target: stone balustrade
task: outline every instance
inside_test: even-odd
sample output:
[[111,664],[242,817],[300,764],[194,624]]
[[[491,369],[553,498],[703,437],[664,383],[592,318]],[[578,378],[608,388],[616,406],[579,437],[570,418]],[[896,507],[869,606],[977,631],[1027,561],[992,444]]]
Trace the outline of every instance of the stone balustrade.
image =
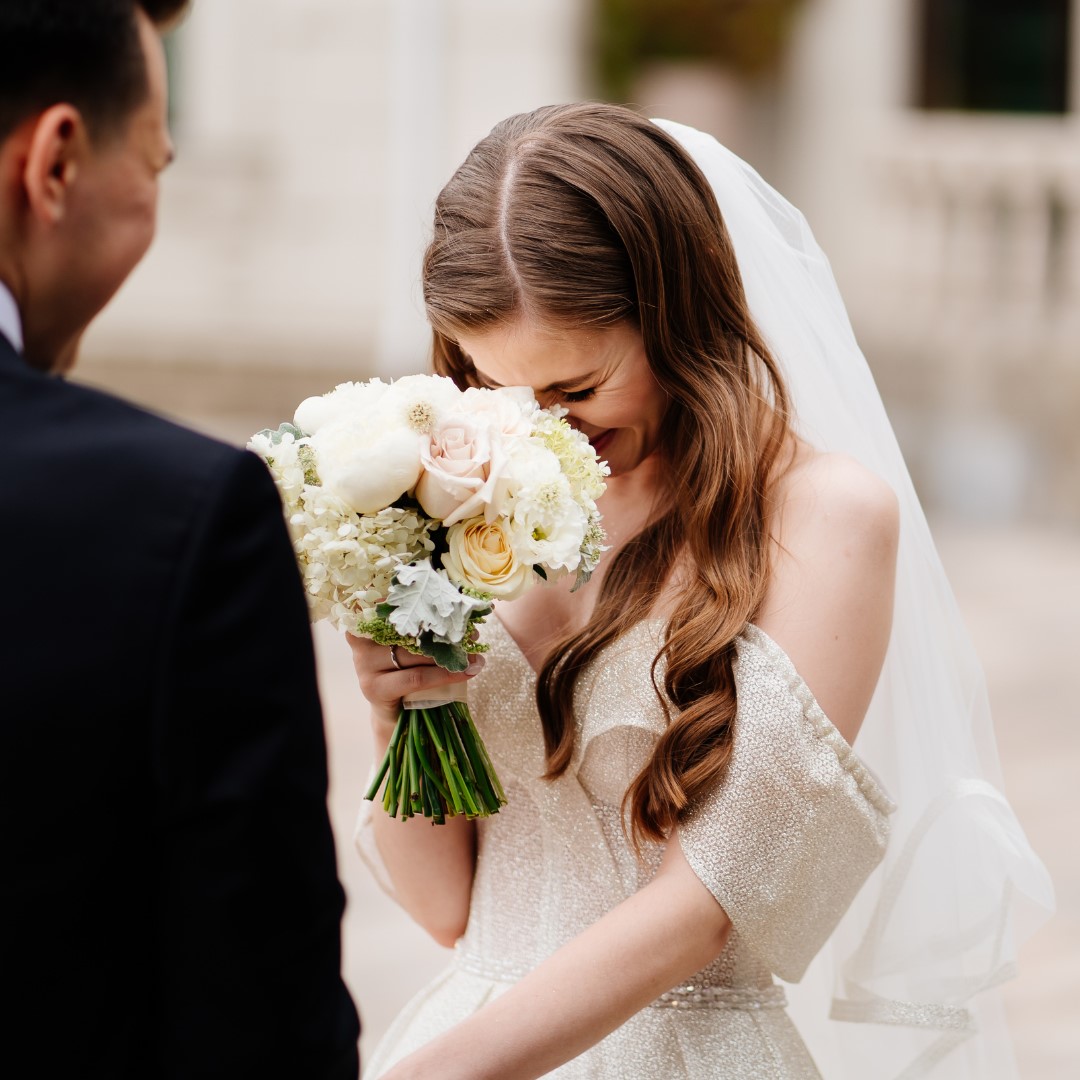
[[871,154],[878,231],[876,286],[884,290],[879,313],[898,333],[965,338],[973,348],[1024,341],[1041,351],[1066,352],[1078,345],[1075,336],[1080,315],[1080,123],[1056,118],[920,114],[889,127]]
[[[1080,265],[1080,121],[1069,118],[912,113],[882,128],[868,155],[870,190],[865,249],[872,253],[851,307],[885,395],[901,420],[912,418],[906,450],[932,501],[969,501],[974,511],[1004,518],[1030,512],[1080,521]],[[978,478],[991,471],[997,480],[984,499],[978,495]]]

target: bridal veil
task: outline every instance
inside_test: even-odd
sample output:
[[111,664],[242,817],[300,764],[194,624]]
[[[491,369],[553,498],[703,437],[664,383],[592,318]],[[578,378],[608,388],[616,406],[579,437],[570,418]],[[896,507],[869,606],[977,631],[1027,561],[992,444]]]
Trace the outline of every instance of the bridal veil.
[[1013,974],[1017,944],[1053,907],[1052,882],[1004,797],[985,683],[872,375],[856,341],[832,273],[802,214],[711,136],[673,122],[656,120],[697,163],[711,185],[732,239],[753,317],[785,373],[800,436],[822,451],[847,453],[889,482],[900,500],[901,524],[893,631],[879,683],[856,746],[897,804],[886,858],[856,899],[800,987],[792,988],[792,1011],[825,1076],[837,1080],[1003,1080],[1016,1075],[994,988]]

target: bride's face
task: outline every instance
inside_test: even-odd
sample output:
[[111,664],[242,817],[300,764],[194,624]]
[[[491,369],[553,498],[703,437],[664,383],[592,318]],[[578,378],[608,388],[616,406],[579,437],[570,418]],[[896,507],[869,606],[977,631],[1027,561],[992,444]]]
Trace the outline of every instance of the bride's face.
[[558,404],[569,410],[567,420],[588,437],[599,456],[610,464],[612,477],[629,473],[656,449],[667,398],[650,371],[640,332],[628,322],[609,329],[553,331],[534,326],[525,319],[476,333],[460,335],[457,343],[474,364],[480,386],[529,386],[543,406]]

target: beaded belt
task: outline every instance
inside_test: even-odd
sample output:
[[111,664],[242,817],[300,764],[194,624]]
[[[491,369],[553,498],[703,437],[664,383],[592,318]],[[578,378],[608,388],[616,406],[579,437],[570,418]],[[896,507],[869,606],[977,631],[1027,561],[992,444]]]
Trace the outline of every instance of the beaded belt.
[[[777,985],[763,988],[713,986],[687,983],[669,990],[650,1004],[651,1008],[694,1009],[724,1009],[747,1010],[782,1008],[786,1007],[786,996],[782,987]],[[514,983],[524,977],[531,969],[525,965],[514,964],[465,951],[459,943],[455,951],[454,963],[456,968],[465,973],[498,982]]]
[[786,996],[783,988],[777,985],[765,988],[717,986],[686,984],[666,992],[653,1002],[650,1007],[682,1009],[724,1009],[747,1010],[786,1008]]

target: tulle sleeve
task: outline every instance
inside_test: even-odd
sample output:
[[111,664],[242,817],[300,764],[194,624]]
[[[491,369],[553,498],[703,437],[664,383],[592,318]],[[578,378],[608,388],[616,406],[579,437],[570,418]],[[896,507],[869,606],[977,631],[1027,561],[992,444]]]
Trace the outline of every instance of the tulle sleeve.
[[679,840],[688,863],[726,912],[743,943],[785,981],[798,981],[884,853],[892,804],[882,787],[823,713],[785,653],[761,631],[751,626],[739,643],[735,671],[738,700],[733,757],[723,783],[695,807],[679,826]]
[[[373,823],[374,803],[365,799],[361,801],[353,836],[354,845],[363,862],[367,865],[372,875],[382,890],[392,899],[396,899],[396,891],[375,840]],[[374,777],[375,771],[373,766],[367,781],[368,785]]]

